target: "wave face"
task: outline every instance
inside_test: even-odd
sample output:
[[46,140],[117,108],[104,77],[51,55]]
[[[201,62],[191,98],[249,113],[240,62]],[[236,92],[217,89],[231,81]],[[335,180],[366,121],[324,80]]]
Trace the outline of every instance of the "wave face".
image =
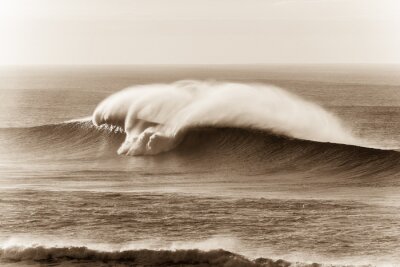
[[384,150],[343,144],[327,143],[296,139],[266,131],[226,127],[222,128],[210,127],[190,128],[181,136],[176,148],[168,153],[158,155],[151,158],[136,158],[129,161],[130,157],[122,158],[117,156],[115,152],[126,137],[122,129],[105,125],[98,127],[94,126],[89,120],[26,128],[15,128],[1,129],[0,133],[3,138],[2,147],[7,153],[4,160],[21,160],[24,156],[28,159],[59,161],[72,160],[82,160],[86,162],[102,160],[111,160],[106,164],[113,164],[113,169],[118,168],[128,169],[134,171],[142,164],[148,167],[153,166],[155,171],[160,173],[169,172],[172,168],[178,171],[187,172],[224,171],[257,175],[275,172],[287,173],[292,172],[298,175],[327,174],[340,178],[353,177],[366,177],[388,179],[394,183],[399,176],[400,170],[400,152],[392,150]]
[[135,155],[156,154],[173,149],[179,144],[185,132],[192,128],[205,127],[227,127],[265,130],[295,138],[323,142],[350,144],[359,144],[360,142],[348,131],[342,126],[337,118],[316,104],[304,100],[278,87],[256,84],[191,81],[186,80],[168,84],[156,84],[135,86],[113,94],[98,105],[93,114],[93,123],[98,126],[106,124],[113,125],[123,128],[126,133],[125,140],[118,150],[119,154]]

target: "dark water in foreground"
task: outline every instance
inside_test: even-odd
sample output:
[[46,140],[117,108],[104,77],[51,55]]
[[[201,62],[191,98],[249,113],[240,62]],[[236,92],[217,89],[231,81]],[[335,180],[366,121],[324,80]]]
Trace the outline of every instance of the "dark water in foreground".
[[111,93],[130,84],[173,81],[184,78],[232,80],[244,82],[253,81],[275,84],[321,105],[338,116],[356,135],[369,141],[373,147],[400,148],[400,82],[392,69],[340,68],[249,67],[245,68],[147,68],[129,69],[91,69],[69,70],[63,69],[2,72],[0,95],[3,104],[0,108],[0,264],[14,266],[34,265],[55,266],[139,266],[273,266],[273,261],[280,259],[300,265],[313,263],[347,265],[396,266],[400,263],[400,157],[399,152],[298,140],[253,130],[232,128],[214,128],[194,129],[187,134],[182,144],[173,151],[155,156],[130,157],[117,155],[116,151],[125,138],[123,133],[93,127],[90,122],[61,122],[90,115],[98,102]]

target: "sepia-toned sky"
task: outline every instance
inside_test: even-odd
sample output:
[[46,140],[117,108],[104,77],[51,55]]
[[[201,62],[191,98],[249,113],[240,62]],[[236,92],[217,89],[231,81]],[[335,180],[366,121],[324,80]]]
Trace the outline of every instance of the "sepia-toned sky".
[[111,0],[0,0],[0,65],[18,64],[243,64],[266,63],[400,63],[400,1],[396,0]]

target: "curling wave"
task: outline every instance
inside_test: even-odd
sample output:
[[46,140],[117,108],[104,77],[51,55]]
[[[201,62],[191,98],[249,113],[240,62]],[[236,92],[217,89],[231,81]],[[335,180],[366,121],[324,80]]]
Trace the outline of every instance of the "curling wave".
[[135,155],[156,154],[173,149],[180,143],[185,133],[190,129],[201,127],[229,127],[261,130],[284,135],[295,138],[323,142],[350,144],[360,144],[360,141],[353,137],[351,133],[343,127],[336,117],[317,105],[302,99],[276,86],[225,82],[214,82],[192,81],[185,80],[169,84],[155,84],[134,86],[113,94],[98,105],[93,114],[93,123],[98,126],[106,124],[117,126],[125,130],[126,136],[125,140],[118,150],[119,154]]

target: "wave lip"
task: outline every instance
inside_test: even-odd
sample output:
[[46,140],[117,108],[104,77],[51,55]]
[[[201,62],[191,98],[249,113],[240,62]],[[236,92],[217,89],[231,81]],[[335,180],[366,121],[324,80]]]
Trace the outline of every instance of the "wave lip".
[[314,263],[310,264],[292,263],[280,259],[275,261],[271,259],[261,258],[250,260],[240,255],[222,249],[218,249],[206,251],[196,249],[180,250],[151,250],[145,249],[137,250],[115,251],[102,251],[90,249],[86,247],[46,247],[42,246],[24,247],[13,247],[0,249],[0,262],[9,262],[13,263],[22,262],[35,262],[41,264],[51,263],[52,264],[70,262],[84,262],[86,266],[99,266],[98,263],[117,264],[120,266],[200,266],[206,267],[209,266],[234,267],[283,267],[294,266],[315,267],[323,265]]
[[103,125],[115,125],[124,129],[126,136],[124,143],[120,147],[117,153],[131,155],[156,154],[173,149],[182,140],[182,136],[190,129],[202,127],[227,127],[263,130],[295,138],[323,142],[354,144],[359,142],[351,133],[344,128],[336,117],[314,103],[302,99],[278,87],[269,85],[222,82],[188,81],[179,81],[171,84],[155,84],[134,86],[111,95],[98,105],[93,114],[93,123],[98,126]]

